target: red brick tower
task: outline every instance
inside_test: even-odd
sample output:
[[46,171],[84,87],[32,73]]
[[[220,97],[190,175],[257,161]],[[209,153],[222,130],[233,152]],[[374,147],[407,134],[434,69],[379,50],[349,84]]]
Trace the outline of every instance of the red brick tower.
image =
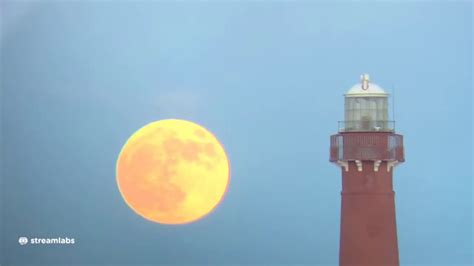
[[339,133],[331,136],[330,161],[341,166],[342,173],[340,246],[339,261],[341,266],[352,265],[369,265],[373,266],[394,265],[399,265],[394,195],[392,179],[394,166],[404,161],[403,136],[394,133],[394,121],[388,121],[388,94],[377,85],[369,82],[369,78],[367,74],[361,76],[361,83],[354,86],[345,95],[345,121],[339,122]]

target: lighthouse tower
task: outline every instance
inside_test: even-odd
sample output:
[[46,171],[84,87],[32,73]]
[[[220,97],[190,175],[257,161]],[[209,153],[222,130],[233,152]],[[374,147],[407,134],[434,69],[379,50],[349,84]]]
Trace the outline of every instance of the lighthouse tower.
[[388,115],[388,94],[381,88],[375,84],[370,82],[368,74],[363,74],[361,78],[361,82],[352,87],[345,95],[345,120],[339,122],[339,133],[331,136],[330,145],[330,161],[340,166],[342,175],[340,245],[339,260],[341,266],[352,265],[399,265],[394,195],[392,178],[394,167],[404,161],[403,136],[395,133],[394,121],[390,121]]

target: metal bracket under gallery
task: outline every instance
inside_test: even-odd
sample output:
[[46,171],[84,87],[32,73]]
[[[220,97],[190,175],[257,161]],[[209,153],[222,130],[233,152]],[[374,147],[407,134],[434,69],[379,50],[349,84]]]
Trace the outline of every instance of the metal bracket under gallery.
[[[388,172],[400,163],[396,160],[388,160],[390,161],[386,161],[386,171]],[[350,171],[349,170],[349,165],[350,161],[340,160],[334,162],[341,167],[343,167],[346,172]],[[374,172],[378,172],[382,163],[382,160],[373,160],[373,170]],[[353,162],[354,162],[356,166],[358,171],[361,172],[363,171],[363,165],[362,161],[358,160],[354,160]]]

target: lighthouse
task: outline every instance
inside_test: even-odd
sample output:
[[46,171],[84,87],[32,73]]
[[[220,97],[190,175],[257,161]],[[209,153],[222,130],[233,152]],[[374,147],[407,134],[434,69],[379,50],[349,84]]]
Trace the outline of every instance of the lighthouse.
[[388,119],[388,94],[379,86],[371,82],[368,74],[363,74],[359,83],[355,85],[344,94],[345,106],[344,121],[339,122],[338,133],[330,137],[330,161],[340,167],[342,176],[341,213],[339,263],[341,266],[354,265],[369,265],[374,266],[399,265],[395,207],[393,183],[393,174],[395,166],[404,162],[403,136],[395,133],[395,122]]

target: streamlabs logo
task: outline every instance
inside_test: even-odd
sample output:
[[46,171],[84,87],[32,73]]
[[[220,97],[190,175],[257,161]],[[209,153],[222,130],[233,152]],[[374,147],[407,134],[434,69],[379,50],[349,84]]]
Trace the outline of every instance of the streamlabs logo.
[[23,246],[24,245],[28,244],[28,238],[26,237],[21,237],[18,239],[18,243]]
[[32,238],[28,239],[27,237],[19,237],[18,242],[21,246],[23,246],[27,244],[34,245],[71,245],[75,244],[75,240],[76,239],[67,237],[63,238],[61,237],[55,238]]

